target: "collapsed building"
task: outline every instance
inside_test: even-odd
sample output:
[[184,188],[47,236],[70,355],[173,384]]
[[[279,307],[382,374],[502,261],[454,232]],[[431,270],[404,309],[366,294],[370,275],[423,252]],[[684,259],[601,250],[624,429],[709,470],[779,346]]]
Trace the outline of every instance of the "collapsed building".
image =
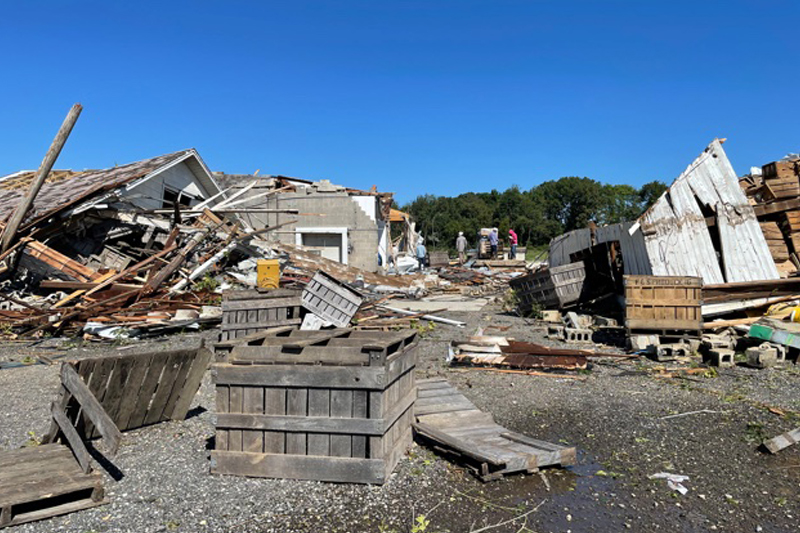
[[[390,236],[390,213],[393,194],[359,190],[333,184],[327,180],[312,181],[281,176],[261,176],[215,173],[215,178],[227,192],[229,199],[227,206],[246,205],[247,208],[238,213],[239,219],[252,230],[282,226],[270,234],[271,238],[281,243],[301,245],[316,252],[323,257],[370,272],[376,272],[388,263],[392,250]],[[303,216],[296,218],[274,211],[280,209],[298,210]]]
[[[175,206],[185,209],[201,209],[222,196],[216,181],[196,150],[189,149],[106,169],[79,171],[51,171],[18,230],[18,236],[28,238],[20,258],[16,281],[26,280],[29,285],[37,285],[44,278],[89,282],[99,277],[101,269],[124,270],[155,249],[162,249],[169,238],[171,223],[164,213],[173,213]],[[21,171],[0,178],[0,212],[11,214],[26,194],[36,171]]]
[[739,180],[722,147],[722,140],[715,139],[686,169],[648,210],[636,220],[605,226],[594,225],[566,233],[553,239],[549,248],[549,268],[516,282],[519,286],[527,281],[524,292],[535,292],[523,296],[528,304],[535,301],[547,306],[562,306],[607,294],[623,294],[625,275],[668,276],[684,276],[700,278],[705,285],[713,285],[776,279],[780,277],[753,208],[739,184]]

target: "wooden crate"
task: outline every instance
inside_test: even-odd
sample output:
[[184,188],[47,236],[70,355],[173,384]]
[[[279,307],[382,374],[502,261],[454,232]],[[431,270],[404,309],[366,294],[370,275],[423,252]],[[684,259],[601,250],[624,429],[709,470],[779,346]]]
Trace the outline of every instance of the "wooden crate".
[[626,308],[626,326],[629,331],[701,331],[703,321],[701,312],[702,300],[702,278],[696,277],[662,276],[638,276],[628,275],[624,277]]
[[303,307],[337,327],[345,327],[349,325],[352,318],[358,310],[363,300],[362,295],[350,287],[323,271],[318,271],[309,282],[302,293],[302,303]]
[[762,166],[762,175],[764,179],[776,179],[796,178],[798,173],[798,167],[800,161],[779,161],[775,162],[772,162]]
[[509,284],[519,298],[519,308],[521,312],[527,313],[533,305],[537,304],[545,308],[561,308],[579,300],[583,292],[586,273],[583,261],[548,269],[542,270],[510,280]]
[[448,253],[445,251],[433,251],[429,253],[429,258],[430,266],[433,268],[448,267],[450,261]]
[[301,291],[288,289],[260,290],[227,291],[223,292],[222,311],[222,321],[220,338],[222,342],[241,337],[269,328],[290,325],[298,325],[302,322],[300,317]]
[[227,362],[212,365],[217,394],[217,416],[215,449],[212,453],[212,473],[339,482],[384,483],[411,442],[412,407],[416,397],[414,370],[416,363],[416,332],[406,331],[391,334],[339,329],[322,331],[298,331],[264,338],[260,345],[235,346]]

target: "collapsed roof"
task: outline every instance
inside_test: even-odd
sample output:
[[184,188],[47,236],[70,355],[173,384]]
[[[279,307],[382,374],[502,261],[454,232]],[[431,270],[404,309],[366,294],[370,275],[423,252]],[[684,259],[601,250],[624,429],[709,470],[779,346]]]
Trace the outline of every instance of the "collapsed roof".
[[779,275],[753,209],[739,185],[737,177],[722,147],[722,141],[715,139],[686,169],[648,210],[636,221],[601,227],[576,230],[557,237],[550,243],[550,267],[556,267],[573,262],[583,252],[601,244],[612,244],[618,247],[622,257],[624,273],[633,275],[700,276],[706,284],[777,279]]

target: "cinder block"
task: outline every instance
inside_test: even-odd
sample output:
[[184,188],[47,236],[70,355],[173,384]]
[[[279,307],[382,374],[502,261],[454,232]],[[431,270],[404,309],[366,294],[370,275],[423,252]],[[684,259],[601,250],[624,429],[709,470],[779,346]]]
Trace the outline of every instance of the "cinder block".
[[542,320],[546,322],[555,323],[560,324],[562,320],[559,310],[543,310],[542,313]]
[[618,322],[613,319],[601,316],[594,316],[593,319],[595,326],[601,326],[614,327],[618,326]]
[[592,330],[588,329],[564,328],[564,333],[566,342],[573,343],[591,343]]
[[648,335],[631,335],[628,339],[629,349],[634,352],[637,352],[645,350],[655,350],[660,345],[659,336],[654,334]]
[[564,340],[565,338],[565,327],[558,325],[549,325],[547,329],[547,337],[551,339]]
[[746,353],[748,365],[755,368],[768,368],[777,364],[778,359],[777,350],[768,344],[763,344],[759,346],[747,348]]
[[673,344],[664,344],[657,346],[655,350],[650,352],[654,357],[655,360],[660,362],[676,360],[679,357],[687,357],[690,353],[689,348],[686,344],[680,343],[675,343]]
[[718,348],[716,349],[709,350],[708,355],[708,361],[711,366],[724,367],[734,367],[734,352],[732,349]]

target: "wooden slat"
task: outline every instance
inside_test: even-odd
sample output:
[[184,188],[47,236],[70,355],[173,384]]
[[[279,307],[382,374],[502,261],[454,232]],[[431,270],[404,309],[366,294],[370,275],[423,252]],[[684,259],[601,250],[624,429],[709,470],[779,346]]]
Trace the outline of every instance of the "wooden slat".
[[281,478],[338,482],[365,483],[379,484],[385,482],[385,466],[384,461],[365,459],[333,457],[303,456],[276,454],[254,454],[212,451],[212,473],[241,475],[246,476]]
[[[286,409],[286,389],[279,388],[268,387],[264,389],[265,407],[264,412],[268,415],[285,415]],[[266,431],[264,435],[264,453],[285,453],[285,434],[281,431]]]
[[[302,388],[291,388],[287,390],[287,404],[286,415],[291,417],[304,418],[308,418],[308,389]],[[291,432],[286,432],[286,453],[296,455],[306,455],[307,436],[306,432],[297,432],[297,425],[293,425]]]
[[[330,417],[330,390],[326,389],[313,388],[309,389],[308,402],[308,417]],[[330,439],[329,435],[321,434],[309,434],[307,437],[307,455],[324,456],[330,455]]]
[[206,348],[200,347],[196,352],[182,388],[178,399],[171,413],[167,414],[168,418],[175,420],[183,420],[186,416],[193,400],[196,395],[212,357],[212,352]]
[[76,459],[80,465],[83,472],[87,474],[91,471],[91,457],[80,436],[64,412],[56,403],[51,403],[51,414],[54,420],[59,427]]
[[[218,414],[217,427],[230,427],[230,425],[220,424],[219,417],[231,416],[234,417],[258,417],[263,416],[264,410],[264,397],[265,395],[263,387],[245,387],[243,390],[243,412],[251,414],[232,415]],[[255,430],[242,431],[242,451],[256,453],[261,453],[265,451],[264,440],[264,433],[260,427],[259,429]]]
[[80,403],[83,410],[97,428],[99,432],[106,441],[109,449],[109,453],[115,454],[119,447],[122,437],[119,430],[111,419],[71,365],[66,363],[62,365],[61,372],[62,382],[69,391]]
[[389,377],[383,368],[363,367],[355,367],[264,365],[240,366],[217,363],[211,368],[215,374],[217,383],[234,385],[259,385],[275,387],[342,388],[367,389],[383,389],[385,380]]

